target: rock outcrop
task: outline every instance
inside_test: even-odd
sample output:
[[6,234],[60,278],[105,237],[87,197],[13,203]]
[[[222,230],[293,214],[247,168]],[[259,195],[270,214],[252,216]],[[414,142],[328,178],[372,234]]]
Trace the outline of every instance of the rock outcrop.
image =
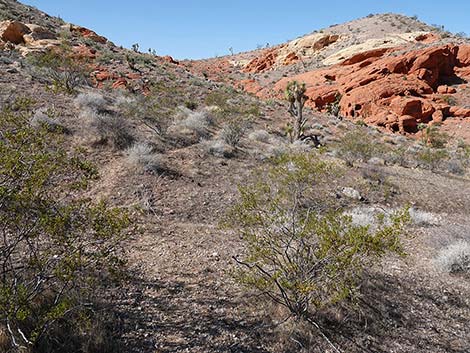
[[357,54],[338,64],[329,68],[305,73],[292,77],[284,78],[275,85],[274,91],[282,91],[289,81],[298,80],[307,84],[308,105],[317,109],[325,109],[326,105],[335,101],[338,94],[342,97],[339,104],[343,116],[353,119],[363,119],[366,123],[375,124],[394,131],[416,132],[418,123],[441,122],[448,116],[463,117],[470,116],[467,108],[448,107],[442,95],[450,95],[458,92],[453,85],[464,81],[466,74],[468,78],[470,62],[470,46],[463,45],[459,46],[450,44],[411,51],[400,55],[385,55],[397,49],[382,48]]
[[16,45],[20,44],[24,44],[25,42],[24,36],[32,32],[31,31],[30,28],[24,24],[18,21],[4,21],[0,23],[0,39],[5,42],[9,42]]

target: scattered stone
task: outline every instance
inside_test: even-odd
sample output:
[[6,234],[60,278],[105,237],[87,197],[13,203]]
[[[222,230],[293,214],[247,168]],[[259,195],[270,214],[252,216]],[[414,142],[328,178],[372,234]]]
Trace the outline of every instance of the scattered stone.
[[350,187],[346,187],[342,189],[342,193],[345,197],[356,200],[361,201],[363,200],[363,198],[360,193],[359,191]]

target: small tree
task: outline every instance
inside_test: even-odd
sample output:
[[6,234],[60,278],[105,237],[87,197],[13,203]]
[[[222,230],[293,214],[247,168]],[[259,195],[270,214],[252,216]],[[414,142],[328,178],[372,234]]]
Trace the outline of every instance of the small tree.
[[408,218],[406,211],[395,214],[388,220],[383,217],[379,218],[377,228],[372,230],[370,226],[359,226],[352,223],[352,219],[339,212],[328,210],[321,212],[318,206],[326,202],[321,191],[324,184],[334,176],[334,166],[318,160],[315,155],[295,155],[282,157],[275,166],[263,174],[260,182],[239,188],[241,200],[229,213],[227,225],[241,235],[246,244],[245,255],[234,258],[240,266],[236,272],[236,278],[250,289],[260,293],[276,303],[286,307],[294,318],[303,319],[319,328],[315,321],[315,315],[320,309],[336,304],[344,299],[353,297],[364,269],[378,260],[387,252],[402,253],[399,237]]
[[303,115],[303,109],[305,104],[307,100],[307,96],[305,95],[306,89],[305,83],[300,84],[296,81],[292,81],[288,83],[285,92],[285,96],[289,103],[288,111],[294,120],[293,128],[292,133],[292,138],[294,141],[299,140],[303,133],[304,127],[305,129],[306,120]]

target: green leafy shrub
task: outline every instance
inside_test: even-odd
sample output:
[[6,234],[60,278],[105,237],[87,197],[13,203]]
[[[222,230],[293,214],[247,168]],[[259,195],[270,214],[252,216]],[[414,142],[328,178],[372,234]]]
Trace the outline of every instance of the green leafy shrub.
[[432,127],[431,125],[419,124],[418,129],[422,131],[421,136],[422,144],[430,146],[434,148],[444,148],[448,142],[449,137],[446,133],[439,131],[438,127],[434,125]]
[[381,148],[365,131],[361,130],[355,130],[345,134],[338,146],[337,152],[339,157],[345,160],[347,165],[351,166],[357,161],[365,161],[369,159],[374,156],[380,155]]
[[364,269],[376,262],[385,254],[389,252],[403,254],[400,236],[409,217],[406,209],[393,215],[387,220],[383,217],[378,217],[378,226],[372,230],[369,226],[354,225],[350,217],[330,209],[319,212],[316,205],[325,203],[325,199],[321,197],[321,185],[329,181],[335,173],[335,167],[318,159],[318,155],[310,154],[284,156],[269,170],[262,175],[259,182],[240,188],[240,200],[229,213],[226,224],[244,239],[246,247],[244,256],[235,258],[239,266],[235,274],[236,278],[250,289],[287,308],[293,316],[312,322],[316,313],[323,308],[336,304],[346,298],[354,297]]
[[33,66],[32,73],[33,77],[50,85],[51,89],[55,92],[64,92],[70,94],[74,94],[79,86],[87,84],[90,73],[89,63],[86,58],[75,55],[70,45],[64,43],[58,48],[52,49],[45,53],[35,54],[29,57],[29,61]]
[[44,128],[30,126],[28,113],[7,111],[0,112],[0,221],[2,225],[0,232],[0,331],[6,334],[6,342],[13,351],[32,352],[72,351],[105,352],[111,348],[97,342],[95,348],[83,348],[92,340],[94,326],[85,324],[91,320],[98,323],[94,308],[95,295],[112,283],[115,276],[119,274],[123,263],[120,257],[120,246],[125,237],[125,230],[129,225],[129,219],[122,210],[108,207],[104,202],[95,204],[74,196],[77,188],[87,185],[84,180],[95,177],[95,170],[88,162],[81,160],[80,156],[69,157],[63,150],[60,143]]
[[443,162],[447,160],[449,156],[447,151],[443,149],[438,149],[426,147],[417,154],[416,158],[419,164],[423,167],[432,171],[436,171],[442,166]]

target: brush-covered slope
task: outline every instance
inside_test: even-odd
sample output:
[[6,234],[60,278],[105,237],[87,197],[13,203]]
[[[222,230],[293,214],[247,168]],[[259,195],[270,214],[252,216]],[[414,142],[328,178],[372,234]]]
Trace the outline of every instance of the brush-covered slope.
[[[280,46],[223,58],[181,62],[119,47],[92,30],[69,24],[12,0],[0,0],[0,124],[10,131],[0,131],[0,144],[2,148],[18,134],[3,120],[6,116],[32,135],[37,131],[45,134],[44,149],[57,148],[61,156],[70,158],[89,178],[66,194],[50,191],[57,204],[82,201],[92,205],[106,204],[127,212],[132,223],[117,255],[125,266],[118,282],[107,283],[104,268],[85,290],[84,311],[57,310],[46,316],[48,333],[38,338],[33,324],[42,325],[39,299],[27,303],[32,310],[13,315],[2,294],[0,298],[0,352],[84,352],[88,353],[223,352],[327,352],[333,350],[318,330],[289,316],[286,310],[236,282],[232,274],[238,268],[232,257],[245,255],[248,243],[237,229],[228,230],[222,226],[226,213],[240,198],[238,186],[259,185],[259,175],[289,156],[310,156],[331,166],[338,173],[306,186],[310,194],[325,196],[320,208],[344,213],[359,225],[377,227],[378,215],[409,206],[412,224],[402,239],[406,257],[387,256],[363,274],[354,306],[349,300],[316,313],[315,318],[334,345],[346,352],[469,352],[470,288],[467,272],[454,269],[466,259],[458,256],[470,243],[470,200],[469,161],[470,147],[463,141],[450,138],[431,125],[417,141],[392,132],[401,129],[407,134],[415,119],[437,119],[440,110],[444,126],[456,119],[463,128],[466,121],[456,109],[466,90],[456,78],[464,79],[467,66],[462,43],[410,18],[393,15],[378,15],[323,30]],[[304,112],[308,122],[305,134],[318,135],[323,146],[319,150],[307,141],[290,142],[285,126],[290,122],[286,103],[276,90],[298,74],[298,80],[307,82],[310,100]],[[387,109],[400,118],[376,127],[336,117],[322,110],[340,92],[341,112],[354,120],[371,118],[366,111]],[[73,181],[64,168],[60,179],[50,179],[51,184],[65,186]],[[0,197],[12,179],[0,172]],[[64,254],[44,253],[45,264],[53,264]],[[36,263],[22,253],[15,259],[26,268]],[[5,258],[4,245],[10,235],[1,230],[0,259]],[[61,293],[54,288],[44,294],[46,304]],[[391,96],[369,94],[389,88]],[[0,199],[0,218],[6,204]],[[21,149],[34,153],[35,149],[23,145]],[[15,165],[0,165],[15,172]],[[367,87],[367,95],[354,94]],[[33,278],[32,288],[43,279]],[[9,276],[0,276],[0,287]],[[23,171],[30,165],[18,163]]]

